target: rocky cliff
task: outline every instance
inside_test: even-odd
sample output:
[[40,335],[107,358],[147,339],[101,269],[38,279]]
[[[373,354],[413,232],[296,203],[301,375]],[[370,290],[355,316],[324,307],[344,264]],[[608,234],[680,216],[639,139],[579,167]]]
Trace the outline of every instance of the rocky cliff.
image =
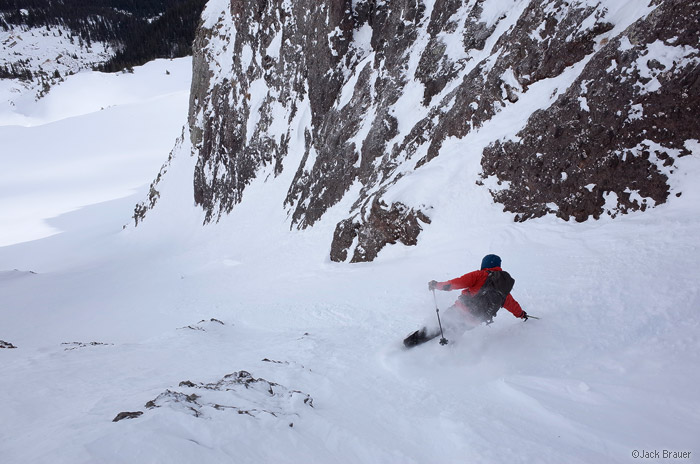
[[333,261],[371,261],[387,243],[415,244],[420,231],[430,222],[430,203],[398,200],[391,192],[399,180],[415,174],[440,156],[447,140],[460,140],[486,126],[499,126],[498,116],[511,111],[532,113],[523,128],[489,129],[492,138],[480,150],[482,174],[465,181],[491,187],[493,198],[520,221],[548,214],[579,221],[655,206],[668,201],[676,159],[697,152],[700,128],[694,115],[700,111],[700,1],[672,0],[332,0],[210,0],[195,41],[194,70],[189,118],[191,140],[198,160],[194,176],[194,200],[206,213],[206,221],[216,221],[243,200],[246,188],[255,178],[294,172],[281,208],[287,209],[291,228],[308,228],[349,194],[353,203],[332,237],[330,256]]

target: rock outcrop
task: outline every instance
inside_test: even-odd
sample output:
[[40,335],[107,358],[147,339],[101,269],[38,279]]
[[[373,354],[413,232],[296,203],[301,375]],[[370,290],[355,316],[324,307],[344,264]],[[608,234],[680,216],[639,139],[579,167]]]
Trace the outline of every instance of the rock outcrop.
[[17,347],[11,343],[1,340],[0,341],[0,349],[4,348],[7,349],[16,349]]
[[134,419],[139,417],[144,414],[143,413],[142,411],[136,411],[132,412],[126,411],[125,412],[121,412],[116,415],[112,422],[118,422],[125,419]]
[[[352,196],[345,218],[337,224],[330,248],[332,261],[371,261],[387,243],[415,244],[423,227],[430,222],[430,203],[397,195],[395,185],[437,158],[448,140],[460,140],[491,123],[503,112],[529,111],[533,115],[515,137],[491,127],[492,139],[480,147],[482,178],[467,179],[480,184],[487,177],[501,185],[491,193],[519,221],[550,213],[580,221],[661,204],[669,198],[669,178],[677,158],[688,154],[700,136],[693,114],[698,110],[698,63],[700,2],[677,0],[629,1],[555,0],[522,2],[497,0],[330,0],[322,3],[309,0],[210,0],[196,39],[189,120],[191,140],[198,160],[194,176],[194,200],[205,210],[207,222],[216,221],[244,200],[246,187],[256,178],[275,179],[285,172],[289,190],[279,206],[287,210],[291,228],[313,227],[339,200]],[[152,193],[137,217],[142,218],[158,197]]]
[[[288,416],[298,417],[300,410],[309,407],[313,408],[313,398],[307,394],[297,390],[290,390],[280,384],[253,377],[248,371],[238,371],[227,375],[215,383],[197,383],[187,380],[179,383],[179,391],[168,389],[144,405],[149,410],[165,407],[197,417],[207,417],[217,411],[232,411],[240,415],[255,417],[262,415],[277,418]],[[121,414],[132,414],[132,418],[140,416],[141,411]]]
[[664,2],[645,19],[631,26],[624,34],[609,41],[589,62],[581,74],[551,107],[533,114],[525,128],[518,133],[518,141],[496,142],[485,150],[482,162],[485,175],[496,175],[500,181],[513,182],[509,188],[494,193],[494,197],[521,221],[551,213],[567,220],[571,218],[581,222],[591,217],[598,219],[604,213],[614,216],[631,210],[642,210],[666,202],[669,195],[668,176],[674,172],[676,159],[691,154],[686,141],[697,140],[700,133],[697,115],[700,111],[700,10],[698,2]]

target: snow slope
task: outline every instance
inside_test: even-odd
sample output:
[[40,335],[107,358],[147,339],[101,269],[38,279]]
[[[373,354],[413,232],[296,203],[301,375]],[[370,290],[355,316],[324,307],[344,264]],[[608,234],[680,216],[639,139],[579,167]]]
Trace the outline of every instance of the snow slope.
[[[0,158],[3,168],[0,172],[0,197],[2,213],[0,220],[0,246],[43,237],[59,230],[44,221],[80,207],[131,195],[148,184],[159,167],[186,119],[191,71],[191,59],[158,60],[138,69],[134,74],[108,74],[85,72],[71,76],[38,102],[30,93],[23,94],[7,107],[0,105],[0,138],[2,145]],[[0,88],[12,88],[14,81],[0,80]]]
[[[77,111],[62,120],[40,105],[26,110],[28,120],[49,118],[50,124],[0,127],[4,148],[11,141],[18,156],[3,155],[2,211],[5,246],[0,248],[0,338],[18,349],[0,349],[0,459],[9,463],[261,462],[406,463],[459,462],[634,463],[634,451],[690,451],[692,463],[699,453],[700,405],[696,392],[700,349],[697,280],[700,187],[694,181],[700,173],[699,156],[683,157],[678,183],[683,195],[648,212],[578,224],[547,218],[516,224],[493,203],[487,190],[460,180],[479,171],[478,158],[459,155],[492,137],[496,122],[464,140],[451,140],[440,157],[416,174],[405,194],[441,185],[430,226],[422,233],[417,247],[388,246],[373,264],[337,264],[327,261],[329,237],[349,206],[340,202],[309,231],[292,231],[281,205],[293,172],[274,178],[261,175],[245,192],[245,200],[217,224],[202,227],[203,213],[191,205],[193,164],[186,132],[174,150],[158,206],[138,228],[123,228],[133,211],[134,197],[124,197],[151,179],[171,147],[185,117],[183,87],[168,100],[153,79],[173,77],[146,69],[136,71],[132,84],[153,90],[104,111]],[[399,343],[406,334],[435,317],[433,297],[426,288],[430,279],[445,280],[475,269],[484,253],[498,253],[516,280],[513,296],[540,321],[521,322],[502,310],[494,324],[454,337],[446,347],[433,343],[406,352]],[[127,144],[125,148],[103,156],[88,141],[101,142],[106,124],[124,128],[111,144]],[[237,383],[226,375],[243,371],[278,385]],[[22,222],[13,205],[23,202],[37,210],[30,223]],[[122,411],[142,411],[140,418],[111,422]],[[439,292],[437,302],[443,311],[457,295]],[[46,156],[46,149],[73,144],[59,158]],[[84,80],[113,87],[106,76],[88,74]],[[42,177],[35,161],[40,154],[51,167]],[[146,130],[151,120],[172,117],[171,123]],[[141,145],[148,154],[114,158]],[[63,233],[36,230],[39,219]],[[87,106],[67,85],[64,97]],[[502,118],[525,118],[514,109]],[[65,156],[81,169],[67,170]],[[43,146],[34,148],[40,137],[51,137]],[[304,143],[299,133],[291,143]]]

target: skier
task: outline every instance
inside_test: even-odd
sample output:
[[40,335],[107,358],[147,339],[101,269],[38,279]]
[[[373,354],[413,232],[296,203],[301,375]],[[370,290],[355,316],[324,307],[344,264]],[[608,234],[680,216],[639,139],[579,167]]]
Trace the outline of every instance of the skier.
[[[482,259],[481,269],[466,274],[460,277],[443,282],[433,280],[428,283],[429,291],[440,290],[446,291],[463,289],[462,293],[456,302],[445,311],[442,321],[447,331],[456,334],[460,334],[467,330],[471,330],[484,322],[490,324],[500,307],[504,307],[516,317],[524,320],[528,320],[528,315],[510,293],[515,280],[506,272],[501,269],[501,257],[490,253]],[[409,335],[404,341],[405,347],[411,347],[428,341],[438,336],[441,332],[439,326],[425,327]]]

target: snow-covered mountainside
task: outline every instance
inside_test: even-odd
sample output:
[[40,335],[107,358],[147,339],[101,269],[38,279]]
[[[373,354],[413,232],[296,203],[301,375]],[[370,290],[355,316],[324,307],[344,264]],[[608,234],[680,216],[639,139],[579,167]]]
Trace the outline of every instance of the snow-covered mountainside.
[[[79,35],[62,26],[30,28],[18,26],[7,30],[0,30],[0,75],[2,87],[13,89],[7,99],[3,98],[2,105],[14,106],[17,100],[24,94],[31,93],[33,97],[42,96],[48,92],[51,86],[56,84],[66,77],[85,69],[89,69],[110,59],[114,54],[112,47],[105,42],[94,41],[88,44]],[[8,79],[11,78],[21,77],[21,79]]]
[[[192,201],[192,177],[197,161],[185,132],[161,181],[158,205],[138,227],[122,229],[138,196],[121,197],[148,180],[186,121],[187,84],[173,62],[156,62],[130,75],[87,74],[72,77],[39,102],[23,108],[32,121],[54,115],[30,127],[2,126],[0,139],[13,141],[13,152],[0,151],[0,216],[36,221],[7,220],[0,229],[16,244],[0,247],[0,454],[3,462],[24,464],[241,463],[498,463],[630,463],[639,452],[669,451],[697,456],[700,424],[697,365],[700,360],[698,274],[700,223],[700,160],[695,155],[679,159],[678,187],[684,195],[645,212],[577,224],[549,216],[517,224],[480,185],[453,180],[480,172],[478,156],[466,166],[456,148],[442,167],[430,162],[414,185],[417,192],[429,191],[442,181],[431,223],[415,247],[387,246],[373,263],[334,263],[328,260],[328,238],[351,205],[348,201],[328,211],[312,228],[290,231],[286,212],[279,207],[295,172],[253,180],[243,201],[216,224],[201,227],[206,213]],[[523,322],[502,309],[492,325],[461,334],[447,334],[449,345],[430,344],[404,351],[401,338],[435,317],[435,302],[425,283],[431,279],[445,280],[475,269],[486,252],[499,253],[516,282],[513,294],[527,312],[542,319]],[[458,295],[437,292],[437,302],[442,314]],[[86,111],[94,101],[81,99],[88,87],[107,107]],[[81,103],[81,113],[59,113],[66,102]],[[54,235],[31,233],[43,217]]]
[[[647,45],[657,64],[633,54],[652,32],[634,24],[664,24],[666,3],[604,1],[606,26],[595,26],[597,13],[580,23],[593,31],[592,48],[580,48],[576,33],[557,27],[580,2],[542,3],[547,20],[538,35],[571,34],[571,62],[525,48],[517,63],[549,69],[525,86],[520,70],[502,74],[506,56],[491,51],[514,47],[502,38],[514,33],[534,2],[273,2],[210,2],[194,60],[156,61],[127,74],[84,72],[67,78],[39,101],[25,97],[0,109],[0,462],[25,464],[242,463],[570,463],[691,462],[699,456],[700,271],[700,161],[697,138],[650,142],[649,155],[622,159],[614,176],[601,167],[596,181],[590,167],[553,158],[558,149],[589,116],[608,121],[598,93],[608,86],[611,109],[639,88],[633,114],[619,122],[632,145],[641,120],[651,137],[660,137],[673,121],[679,135],[696,129],[682,102],[695,102],[693,29]],[[521,321],[502,309],[493,323],[461,334],[446,326],[448,344],[429,343],[406,351],[403,337],[447,311],[458,292],[428,292],[427,281],[452,279],[477,268],[486,253],[497,253],[516,282],[512,295],[535,320]],[[571,211],[556,193],[581,181],[590,194],[630,180],[629,192],[607,193],[598,220],[563,221]],[[449,115],[491,74],[504,77],[470,105],[469,130],[449,123]],[[596,61],[615,40],[631,75],[596,76]],[[647,107],[677,78],[685,85],[665,103],[675,109],[663,115]],[[550,197],[537,185],[537,159],[557,173]],[[388,43],[445,44],[442,56],[406,46],[406,59]],[[642,179],[636,177],[664,149],[678,150]],[[261,50],[287,73],[260,74]],[[664,203],[642,187],[664,181],[669,194]],[[640,207],[611,218],[628,194]],[[138,227],[127,225],[136,200],[148,196],[137,211]],[[676,18],[682,18],[698,2],[678,2]],[[545,202],[548,215],[529,207],[527,202]],[[435,70],[453,64],[459,78]],[[223,72],[245,65],[251,76]],[[597,146],[615,148],[595,131]],[[527,163],[517,172],[520,151]],[[339,20],[352,11],[353,24]],[[333,59],[341,71],[327,72]],[[155,182],[148,184],[167,155]]]
[[62,26],[32,28],[18,26],[7,30],[0,30],[0,66],[10,74],[24,72],[30,73],[29,80],[33,77],[49,79],[72,74],[84,69],[91,69],[93,66],[105,62],[115,53],[107,43],[98,41],[87,43],[76,33]]
[[[482,167],[479,173],[464,173],[457,182],[482,184],[519,221],[548,214],[578,221],[653,207],[681,194],[673,180],[679,158],[698,154],[700,95],[697,86],[700,64],[700,2],[683,0],[625,1],[428,0],[391,2],[368,0],[232,2],[211,0],[196,40],[190,114],[190,131],[197,161],[194,177],[194,199],[206,212],[206,221],[216,221],[244,199],[246,189],[254,178],[280,175],[284,171],[296,172],[278,206],[288,213],[291,228],[311,227],[332,207],[345,199],[351,203],[333,233],[330,257],[335,261],[372,261],[387,243],[415,244],[420,231],[429,223],[442,183],[427,191],[415,192],[415,183],[427,170],[453,156],[479,159]],[[138,207],[137,221],[141,220],[152,200]]]

